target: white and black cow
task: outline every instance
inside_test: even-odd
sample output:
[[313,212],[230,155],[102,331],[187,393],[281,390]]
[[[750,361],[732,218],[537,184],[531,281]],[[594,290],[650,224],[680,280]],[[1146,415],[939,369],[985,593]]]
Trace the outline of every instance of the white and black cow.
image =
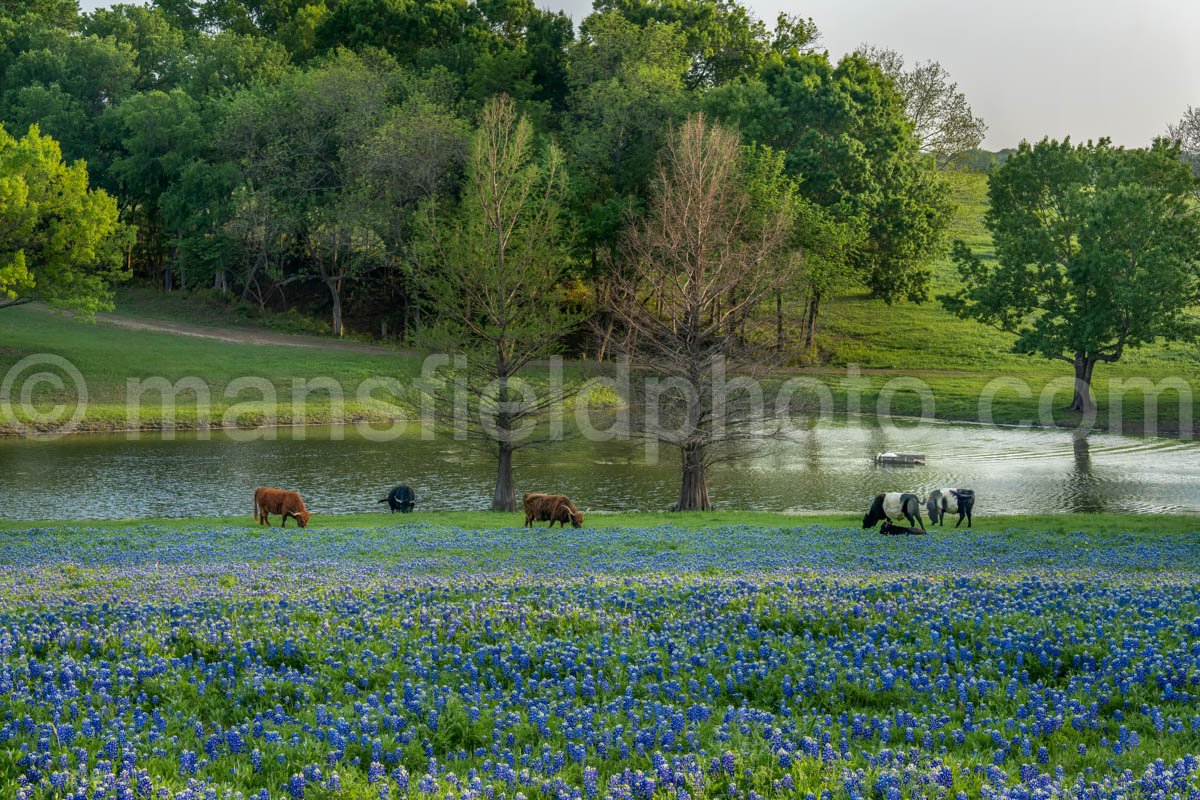
[[958,514],[958,520],[955,527],[959,526],[965,517],[968,522],[968,528],[972,528],[973,512],[973,507],[975,496],[973,489],[944,488],[934,490],[926,497],[925,504],[932,523],[939,524],[944,524],[944,518],[946,514]]
[[921,529],[925,528],[920,512],[921,503],[917,495],[910,493],[901,493],[894,492],[878,494],[863,519],[863,529],[873,528],[878,522],[885,520],[897,520],[903,517],[907,520],[910,526],[920,525]]

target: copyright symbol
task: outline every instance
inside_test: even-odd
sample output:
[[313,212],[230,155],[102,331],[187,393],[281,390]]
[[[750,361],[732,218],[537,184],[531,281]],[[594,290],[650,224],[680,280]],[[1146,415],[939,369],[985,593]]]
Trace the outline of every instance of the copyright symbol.
[[21,433],[45,433],[55,435],[72,432],[77,429],[85,414],[88,400],[87,384],[79,370],[67,359],[51,354],[35,354],[22,359],[9,369],[0,385],[0,424]]

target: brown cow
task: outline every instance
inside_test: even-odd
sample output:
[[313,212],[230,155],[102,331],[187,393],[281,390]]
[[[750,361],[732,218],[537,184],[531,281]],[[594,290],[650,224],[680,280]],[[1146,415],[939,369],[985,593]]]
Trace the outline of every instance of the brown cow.
[[257,488],[254,496],[255,516],[260,525],[270,526],[269,514],[278,514],[282,516],[281,527],[286,527],[286,520],[290,516],[296,520],[300,528],[306,527],[312,513],[307,510],[302,499],[298,493],[271,488]]
[[525,512],[525,527],[531,527],[534,521],[549,521],[548,527],[553,527],[554,522],[559,522],[563,528],[568,521],[576,528],[582,528],[584,516],[567,496],[542,493],[526,492],[523,496],[523,504]]

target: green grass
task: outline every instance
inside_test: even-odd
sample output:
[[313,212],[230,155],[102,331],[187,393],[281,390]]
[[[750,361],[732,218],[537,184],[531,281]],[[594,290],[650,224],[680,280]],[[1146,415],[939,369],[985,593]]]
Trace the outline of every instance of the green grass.
[[[161,377],[172,383],[188,377],[199,377],[209,388],[210,421],[215,425],[227,419],[241,426],[269,423],[328,422],[337,415],[328,391],[297,392],[297,382],[332,377],[346,392],[344,418],[351,420],[384,419],[389,409],[377,402],[364,402],[355,397],[356,388],[368,378],[394,378],[408,383],[418,373],[422,359],[409,353],[375,354],[307,347],[240,344],[167,333],[136,331],[54,315],[36,308],[18,307],[0,312],[0,377],[25,356],[48,353],[65,358],[79,370],[87,384],[88,412],[81,426],[83,430],[121,430],[133,425],[126,401],[130,395],[128,381]],[[140,421],[143,426],[157,427],[165,418],[160,392],[150,391],[142,395]],[[194,427],[199,419],[195,391],[187,391],[178,396],[175,423],[182,428]],[[268,393],[258,389],[238,390],[234,381],[241,378],[263,379],[273,387],[279,407],[272,421]],[[60,393],[40,393],[34,396],[47,406],[50,401],[73,401],[74,386]],[[0,418],[0,432],[12,422]]]
[[[1200,532],[1200,521],[1190,516],[1095,513],[1080,514],[987,516],[975,519],[972,532],[979,534],[1017,530],[1059,533],[1112,533],[1172,536]],[[668,526],[701,532],[705,529],[724,526],[743,525],[782,529],[820,525],[834,527],[860,527],[862,515],[789,515],[764,512],[718,511],[714,512],[592,514],[585,521],[585,529],[620,529]],[[435,527],[479,531],[519,528],[523,523],[523,514],[480,511],[455,511],[451,512],[416,512],[406,515],[380,513],[313,516],[309,527],[314,530],[345,530],[423,522]],[[248,515],[235,517],[167,518],[120,520],[30,521],[0,520],[0,531],[41,529],[51,531],[84,527],[88,529],[120,531],[136,525],[172,531],[233,526],[254,527],[254,523]],[[954,531],[952,518],[945,527],[928,526],[933,535]]]

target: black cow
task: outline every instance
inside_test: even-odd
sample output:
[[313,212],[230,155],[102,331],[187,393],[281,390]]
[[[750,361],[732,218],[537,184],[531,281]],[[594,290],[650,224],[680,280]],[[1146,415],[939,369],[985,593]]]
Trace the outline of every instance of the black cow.
[[920,525],[921,529],[925,527],[920,514],[921,503],[917,495],[910,493],[880,493],[875,498],[868,512],[864,515],[862,528],[866,529],[873,528],[879,521],[898,519],[902,516],[908,520],[910,526]]
[[412,511],[415,505],[415,494],[409,486],[405,485],[399,485],[392,489],[387,498],[382,499],[377,502],[382,503],[388,503],[392,513],[399,512],[404,513],[408,513]]

